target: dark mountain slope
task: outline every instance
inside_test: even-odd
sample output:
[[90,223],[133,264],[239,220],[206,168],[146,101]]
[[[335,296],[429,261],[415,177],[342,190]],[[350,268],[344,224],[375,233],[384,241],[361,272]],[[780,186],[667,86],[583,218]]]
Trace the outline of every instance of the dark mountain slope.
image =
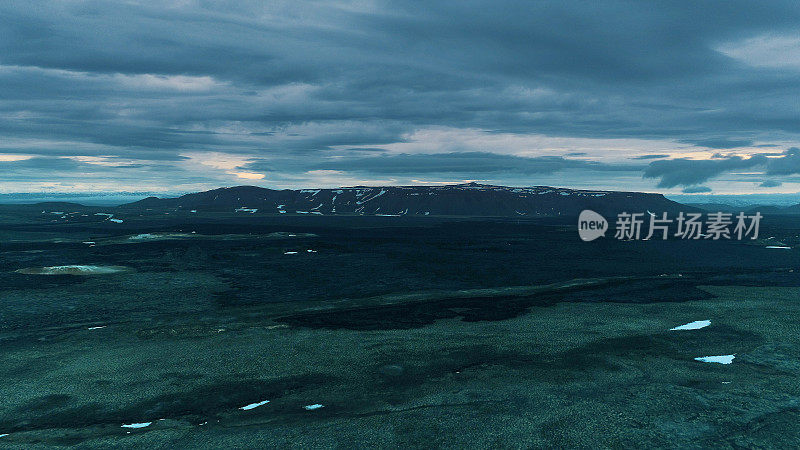
[[584,209],[591,209],[604,214],[616,214],[620,212],[661,212],[696,211],[692,208],[667,199],[660,194],[607,191],[591,191],[541,186],[520,188],[469,183],[456,185],[434,186],[353,187],[332,189],[274,190],[251,186],[223,188],[164,199],[152,197],[118,207],[125,211],[146,210],[220,212],[234,212],[261,214],[322,214],[407,215],[494,216],[507,217],[577,215]]

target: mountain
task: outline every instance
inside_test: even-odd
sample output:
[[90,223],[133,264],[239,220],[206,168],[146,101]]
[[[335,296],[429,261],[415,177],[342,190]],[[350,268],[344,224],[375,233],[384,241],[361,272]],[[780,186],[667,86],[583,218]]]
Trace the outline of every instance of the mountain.
[[[721,203],[685,203],[685,205],[695,207],[704,211],[709,212],[717,212],[732,213],[741,211],[744,209],[741,207],[737,207],[732,205]],[[751,208],[748,205],[747,209]]]
[[755,214],[757,211],[763,215],[800,215],[800,204],[788,206],[772,205],[759,205],[743,207],[738,207],[722,204],[700,204],[688,203],[687,205],[699,208],[707,212],[722,212],[733,213],[744,212],[749,215]]
[[800,214],[800,204],[784,207],[780,209],[780,214],[795,215],[796,215]]
[[119,206],[118,210],[129,212],[139,211],[234,212],[260,214],[305,214],[328,215],[334,214],[361,215],[408,215],[487,216],[504,217],[577,215],[584,209],[615,215],[619,212],[659,212],[697,211],[692,207],[688,207],[667,199],[661,194],[607,191],[579,190],[541,186],[520,188],[469,183],[463,184],[436,186],[346,187],[334,189],[274,190],[252,186],[243,186],[217,189],[170,198],[149,197],[139,201]]
[[744,212],[749,215],[759,212],[763,215],[791,215],[800,214],[800,205],[789,206],[767,205],[756,205],[738,206],[720,203],[686,203],[686,205],[698,208],[706,212],[711,213],[721,212],[726,213],[737,214],[740,212]]

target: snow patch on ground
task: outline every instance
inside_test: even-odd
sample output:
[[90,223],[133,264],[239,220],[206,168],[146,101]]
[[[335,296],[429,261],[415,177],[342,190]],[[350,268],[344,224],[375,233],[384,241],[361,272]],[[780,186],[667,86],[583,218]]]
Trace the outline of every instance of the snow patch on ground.
[[699,320],[675,327],[670,329],[670,331],[689,330],[694,330],[703,328],[709,326],[712,322],[709,320]]
[[386,193],[387,191],[382,189],[381,191],[372,197],[355,202],[360,205],[364,203],[368,202],[377,198]]
[[314,410],[319,409],[324,407],[324,405],[320,404],[310,404],[312,405],[308,405],[304,406],[304,409],[307,410]]
[[239,408],[241,410],[250,410],[264,405],[270,402],[269,400],[265,400],[263,401],[249,404]]
[[734,361],[735,355],[719,355],[715,356],[709,356],[693,358],[697,361],[709,363],[730,364]]
[[151,422],[144,422],[140,423],[124,424],[120,427],[127,428],[143,428],[151,425],[153,423]]

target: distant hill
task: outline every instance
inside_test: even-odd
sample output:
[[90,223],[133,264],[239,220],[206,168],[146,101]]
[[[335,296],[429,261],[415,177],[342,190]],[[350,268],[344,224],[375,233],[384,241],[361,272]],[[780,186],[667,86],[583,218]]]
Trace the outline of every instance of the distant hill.
[[735,206],[719,203],[686,203],[687,206],[695,207],[707,212],[716,212],[735,213],[744,212],[750,215],[759,212],[763,215],[796,215],[800,214],[800,204],[788,206],[768,205],[752,205],[744,207],[740,206]]
[[243,186],[217,189],[170,198],[149,197],[139,201],[119,206],[118,210],[127,212],[152,210],[157,211],[239,212],[243,214],[312,214],[321,215],[344,214],[350,215],[477,216],[507,217],[576,215],[586,208],[604,214],[616,214],[620,212],[661,212],[696,211],[697,209],[669,200],[660,194],[590,190],[579,190],[541,186],[520,188],[469,183],[440,186],[345,187],[336,189],[275,190],[252,186]]
[[[727,204],[719,203],[684,203],[688,206],[695,207],[704,211],[711,212],[720,212],[731,213],[743,211],[742,207],[738,207]],[[752,208],[749,205],[746,209]]]

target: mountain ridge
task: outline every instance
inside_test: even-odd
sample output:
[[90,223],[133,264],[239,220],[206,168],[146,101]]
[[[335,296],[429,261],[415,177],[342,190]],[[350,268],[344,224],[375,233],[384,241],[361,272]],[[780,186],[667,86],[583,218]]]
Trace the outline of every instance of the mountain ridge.
[[607,214],[622,212],[660,212],[697,211],[697,209],[665,198],[662,194],[603,190],[583,190],[546,186],[516,187],[490,185],[474,183],[459,184],[430,186],[359,186],[319,189],[276,190],[254,186],[226,187],[169,198],[148,197],[139,201],[117,206],[118,210],[128,211],[159,210],[198,212],[235,212],[257,214],[362,215],[409,216],[487,216],[510,217],[578,215],[584,208]]

